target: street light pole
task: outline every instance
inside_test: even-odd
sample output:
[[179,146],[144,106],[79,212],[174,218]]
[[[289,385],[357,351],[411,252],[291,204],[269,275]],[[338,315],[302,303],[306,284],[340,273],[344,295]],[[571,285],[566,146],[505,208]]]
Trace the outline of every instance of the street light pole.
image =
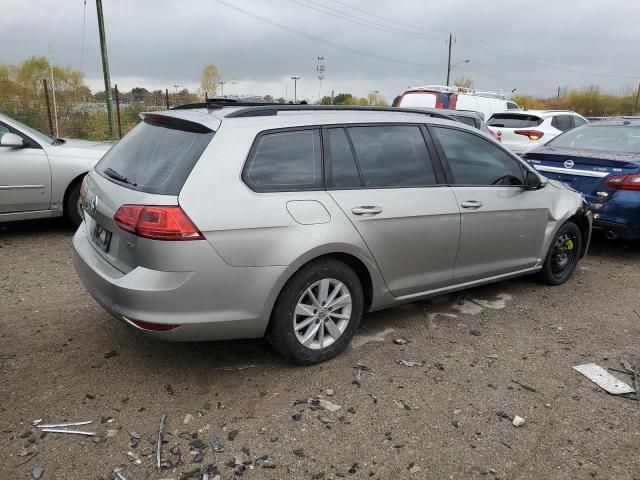
[[450,32],[449,36],[448,47],[448,62],[447,71],[446,86],[450,86],[450,81],[451,63],[452,43],[452,35]]
[[294,104],[297,103],[297,80],[298,80],[302,77],[298,76],[291,76],[291,79],[294,80]]

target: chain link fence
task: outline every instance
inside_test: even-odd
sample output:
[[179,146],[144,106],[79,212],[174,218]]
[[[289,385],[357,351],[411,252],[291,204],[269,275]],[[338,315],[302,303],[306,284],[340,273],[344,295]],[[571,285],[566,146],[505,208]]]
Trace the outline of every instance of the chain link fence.
[[165,110],[169,107],[194,101],[193,95],[188,96],[158,90],[137,95],[130,93],[119,93],[117,105],[114,88],[114,131],[110,133],[106,101],[85,92],[67,92],[55,94],[44,79],[38,93],[34,95],[10,95],[0,90],[0,112],[15,120],[44,133],[57,137],[90,140],[117,140],[140,122],[140,112]]

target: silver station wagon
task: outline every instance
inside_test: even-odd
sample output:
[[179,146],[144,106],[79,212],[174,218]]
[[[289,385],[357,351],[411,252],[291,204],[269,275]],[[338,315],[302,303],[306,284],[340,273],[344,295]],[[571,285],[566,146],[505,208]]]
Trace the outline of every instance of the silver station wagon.
[[364,313],[439,294],[522,275],[537,274],[544,283],[558,285],[569,279],[588,247],[592,221],[582,196],[559,182],[547,180],[484,133],[436,114],[404,109],[347,108],[289,105],[247,105],[213,101],[144,115],[142,123],[115,145],[87,176],[81,190],[84,220],[74,239],[76,269],[85,287],[108,312],[137,330],[169,340],[187,341],[266,337],[277,351],[295,363],[310,364],[331,358],[348,346]]

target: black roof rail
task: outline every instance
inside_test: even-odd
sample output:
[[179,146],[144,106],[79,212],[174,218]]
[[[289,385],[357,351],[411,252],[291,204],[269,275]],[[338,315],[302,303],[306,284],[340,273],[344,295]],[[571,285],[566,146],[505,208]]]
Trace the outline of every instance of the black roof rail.
[[382,112],[405,113],[411,113],[425,115],[430,117],[456,121],[452,116],[432,110],[407,108],[385,107],[363,106],[335,105],[317,105],[283,104],[264,104],[254,105],[241,103],[237,103],[233,106],[240,107],[248,107],[233,110],[224,116],[227,118],[232,118],[276,115],[282,111],[363,111]]
[[203,108],[212,109],[221,109],[222,107],[245,106],[254,106],[275,105],[269,102],[243,101],[241,97],[237,99],[235,98],[217,97],[219,98],[209,98],[204,102],[195,103],[179,105],[171,108],[171,110],[194,109],[199,109]]

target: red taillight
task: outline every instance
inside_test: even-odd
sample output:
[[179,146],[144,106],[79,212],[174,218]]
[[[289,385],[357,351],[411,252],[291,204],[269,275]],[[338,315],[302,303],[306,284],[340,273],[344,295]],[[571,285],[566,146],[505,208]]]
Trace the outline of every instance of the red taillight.
[[115,223],[124,230],[132,233],[137,236],[154,240],[173,241],[200,240],[204,238],[200,232],[182,209],[178,206],[156,206],[124,205],[119,208],[114,217]]
[[516,134],[523,135],[527,136],[530,140],[538,140],[543,137],[544,133],[540,131],[534,130],[515,130],[514,133]]
[[640,191],[640,174],[631,174],[629,175],[623,175],[611,176],[607,177],[604,182],[606,186],[612,189],[619,190],[625,190]]
[[88,192],[88,174],[83,178],[80,190],[80,197],[82,200],[86,200]]
[[489,129],[487,129],[488,131],[491,135],[496,141],[501,142],[501,136],[497,135],[493,130]]
[[173,330],[179,327],[181,325],[173,324],[162,324],[154,323],[138,320],[129,319],[129,321],[139,328],[144,330],[151,331],[168,331]]
[[435,108],[438,109],[444,109],[444,103],[442,102],[436,102]]

